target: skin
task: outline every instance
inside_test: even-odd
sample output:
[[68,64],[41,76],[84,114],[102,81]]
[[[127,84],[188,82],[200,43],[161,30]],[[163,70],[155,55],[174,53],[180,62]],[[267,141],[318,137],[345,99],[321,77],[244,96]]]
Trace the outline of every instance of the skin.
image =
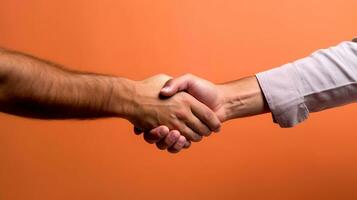
[[[205,104],[214,111],[222,123],[223,122],[238,118],[262,114],[269,112],[269,109],[261,89],[255,76],[253,76],[222,84],[215,84],[191,74],[187,74],[180,77],[172,79],[166,82],[164,87],[161,89],[160,94],[167,97],[173,97],[178,93],[184,91],[195,97],[198,100]],[[168,130],[165,126],[161,126],[150,131],[144,133],[146,138],[151,138],[150,143],[160,143],[160,147],[166,147],[170,152],[175,153],[179,152],[182,149],[172,149],[171,147],[172,142],[164,144],[167,137],[173,138],[173,132]],[[176,135],[174,139],[178,140]]]
[[[210,108],[187,93],[178,91],[173,98],[159,98],[159,91],[171,77],[164,75],[159,75],[140,81],[135,81],[119,77],[73,71],[44,60],[18,52],[0,49],[0,111],[20,116],[42,119],[91,119],[105,117],[119,117],[129,120],[138,130],[146,132],[144,139],[151,143],[155,142],[160,149],[169,149],[174,152],[190,145],[190,141],[200,141],[203,137],[220,128],[220,120]],[[157,132],[170,134],[162,141],[157,141],[156,136],[164,137]],[[157,127],[155,130],[150,130]]]
[[[168,98],[162,99],[158,98],[160,90],[164,83],[168,81],[170,77],[163,75],[160,75],[135,83],[135,92],[130,92],[133,96],[131,101],[132,107],[127,113],[135,117],[128,117],[129,121],[141,128],[148,130],[159,125],[164,124],[171,130],[179,130],[184,132],[184,137],[188,136],[190,141],[191,140],[195,142],[202,140],[202,136],[206,136],[210,134],[212,130],[217,130],[220,126],[220,122],[217,116],[205,105],[187,93],[183,92],[179,92],[175,98]],[[195,132],[199,133],[201,134],[195,134]]]

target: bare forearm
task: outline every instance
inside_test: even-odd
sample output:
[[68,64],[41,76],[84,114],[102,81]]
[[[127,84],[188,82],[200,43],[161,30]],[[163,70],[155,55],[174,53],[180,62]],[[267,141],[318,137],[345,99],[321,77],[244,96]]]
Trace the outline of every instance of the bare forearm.
[[125,115],[123,106],[126,100],[127,94],[130,89],[130,81],[125,79],[115,77],[71,71],[52,63],[26,55],[12,51],[0,50],[0,107],[1,111],[13,114],[30,117],[41,118],[92,118]]
[[223,108],[222,117],[223,121],[229,120],[231,119],[249,116],[261,114],[269,112],[269,108],[266,102],[263,94],[261,90],[258,82],[255,76],[249,77],[226,83],[219,85],[219,88],[223,97]]

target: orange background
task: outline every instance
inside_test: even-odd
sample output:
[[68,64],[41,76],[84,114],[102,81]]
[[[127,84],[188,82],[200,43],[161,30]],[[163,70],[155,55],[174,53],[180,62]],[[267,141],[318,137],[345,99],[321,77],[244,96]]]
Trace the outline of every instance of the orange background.
[[[27,119],[0,114],[0,200],[43,200],[84,199],[88,200],[141,199],[245,199],[289,200],[300,199],[357,199],[357,138],[355,121],[357,106],[351,105],[311,115],[308,121],[292,129],[282,129],[272,123],[270,114],[231,121],[225,124],[221,133],[205,139],[188,150],[176,155],[160,151],[132,133],[132,126],[126,121],[119,119],[106,119],[90,121],[44,121]],[[0,46],[22,51],[60,63],[74,69],[118,75],[138,80],[160,73],[176,76],[189,72],[216,82],[222,82],[253,74],[303,57],[320,48],[328,47],[352,38],[356,33],[357,21],[357,0],[298,0],[294,1],[278,0],[263,1],[257,0],[105,0],[98,1],[87,0],[2,0],[0,4]]]

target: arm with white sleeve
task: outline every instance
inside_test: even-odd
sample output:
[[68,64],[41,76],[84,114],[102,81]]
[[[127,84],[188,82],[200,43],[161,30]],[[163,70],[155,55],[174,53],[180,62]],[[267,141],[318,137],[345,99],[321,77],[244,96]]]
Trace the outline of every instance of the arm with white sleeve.
[[357,101],[357,42],[342,42],[341,44],[327,49],[322,49],[315,52],[307,57],[267,71],[259,73],[256,76],[261,87],[266,100],[273,115],[275,121],[282,127],[291,127],[303,121],[308,118],[310,112],[315,112],[330,108],[352,103]]

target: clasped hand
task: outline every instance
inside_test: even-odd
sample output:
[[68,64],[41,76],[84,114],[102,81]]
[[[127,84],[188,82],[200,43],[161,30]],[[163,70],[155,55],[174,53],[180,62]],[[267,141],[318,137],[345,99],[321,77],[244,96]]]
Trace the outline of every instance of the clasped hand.
[[188,74],[174,79],[166,75],[158,75],[136,83],[133,98],[135,110],[133,116],[130,120],[135,126],[134,130],[137,135],[143,134],[145,141],[151,144],[155,144],[158,148],[163,150],[167,149],[170,153],[176,153],[184,148],[188,148],[192,142],[199,142],[203,137],[208,136],[213,132],[217,132],[220,130],[221,122],[225,121],[225,116],[224,107],[222,103],[224,96],[220,86],[192,75]]

